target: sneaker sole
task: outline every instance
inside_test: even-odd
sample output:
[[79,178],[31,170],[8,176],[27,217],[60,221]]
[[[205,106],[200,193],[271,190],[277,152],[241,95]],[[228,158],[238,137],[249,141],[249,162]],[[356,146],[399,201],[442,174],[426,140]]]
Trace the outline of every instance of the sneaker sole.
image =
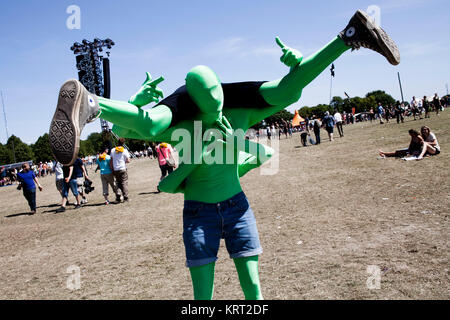
[[392,65],[398,65],[400,62],[400,53],[398,48],[396,44],[386,32],[380,27],[374,24],[372,18],[364,12],[360,10],[357,11],[357,16],[360,20],[363,23],[367,26],[369,30],[375,34],[378,44],[382,50],[385,56]]
[[77,158],[80,146],[79,114],[81,102],[82,92],[80,84],[77,80],[70,80],[64,83],[59,92],[57,107],[50,126],[49,139],[52,152],[56,159],[63,165],[72,165]]

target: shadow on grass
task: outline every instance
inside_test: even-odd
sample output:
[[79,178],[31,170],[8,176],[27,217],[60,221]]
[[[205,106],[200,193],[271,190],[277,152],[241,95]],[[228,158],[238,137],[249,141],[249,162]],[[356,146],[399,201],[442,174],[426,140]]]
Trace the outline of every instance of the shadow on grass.
[[5,218],[11,218],[15,217],[22,216],[28,215],[26,216],[31,216],[33,215],[29,212],[25,212],[27,213],[21,213],[13,214],[5,216]]
[[144,192],[138,194],[140,195],[149,195],[158,194],[161,192],[155,191],[153,192]]

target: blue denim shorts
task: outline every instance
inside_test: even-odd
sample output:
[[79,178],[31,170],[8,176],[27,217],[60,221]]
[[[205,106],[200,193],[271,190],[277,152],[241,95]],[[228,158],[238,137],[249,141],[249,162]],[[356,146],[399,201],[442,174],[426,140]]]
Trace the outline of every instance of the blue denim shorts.
[[231,258],[237,258],[254,256],[262,253],[256,222],[253,212],[244,193],[241,192],[229,199],[221,202],[212,204],[189,200],[185,200],[183,214],[183,237],[186,254],[186,267],[195,267],[205,265],[216,261],[221,239],[225,240],[227,250]]
[[78,195],[78,188],[77,181],[76,179],[72,179],[68,181],[70,182],[69,183],[63,182],[62,195],[62,196],[67,198],[69,189],[69,187],[75,197]]

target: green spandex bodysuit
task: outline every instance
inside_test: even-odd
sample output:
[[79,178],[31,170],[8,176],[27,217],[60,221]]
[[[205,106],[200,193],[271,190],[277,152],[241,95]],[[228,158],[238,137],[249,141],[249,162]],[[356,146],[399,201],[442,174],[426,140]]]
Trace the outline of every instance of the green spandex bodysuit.
[[[194,67],[188,74],[186,80],[186,88],[189,95],[198,108],[198,112],[189,119],[180,119],[173,123],[174,115],[171,107],[161,104],[149,110],[144,110],[140,107],[162,96],[162,91],[155,86],[161,79],[151,81],[149,75],[138,93],[130,99],[129,103],[111,100],[99,97],[100,117],[114,124],[113,130],[118,135],[124,137],[157,141],[163,141],[173,144],[177,142],[171,136],[178,129],[184,129],[194,134],[193,120],[200,120],[205,130],[212,128],[219,128],[224,136],[229,136],[236,129],[246,130],[253,125],[283,109],[299,100],[303,89],[334,61],[349,48],[341,38],[337,37],[315,54],[304,60],[299,52],[285,46],[277,37],[277,42],[283,51],[282,62],[292,69],[283,79],[262,83],[258,92],[267,105],[260,107],[235,106],[231,108],[224,107],[224,97],[220,81],[213,71],[203,66]],[[249,152],[252,143],[248,141],[243,149],[239,149],[234,164],[193,164],[182,163],[177,170],[160,182],[160,190],[167,192],[183,192],[186,200],[194,200],[207,203],[217,203],[228,199],[242,191],[239,176],[260,165],[271,156],[271,149],[258,144],[256,154]],[[258,256],[234,259],[240,282],[246,299],[262,299],[258,273]],[[194,290],[194,299],[211,299],[213,294],[214,272],[214,262],[210,264],[190,269]],[[244,163],[238,163],[239,151],[252,154]],[[228,148],[224,140],[217,139],[215,145],[222,143],[223,148]],[[208,152],[204,146],[200,155],[203,158]]]

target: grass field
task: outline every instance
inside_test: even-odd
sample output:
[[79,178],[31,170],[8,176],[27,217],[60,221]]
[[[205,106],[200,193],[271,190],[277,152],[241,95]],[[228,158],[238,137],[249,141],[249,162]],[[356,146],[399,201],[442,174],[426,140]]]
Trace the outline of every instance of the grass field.
[[[449,299],[449,223],[450,201],[450,111],[446,110],[438,117],[433,114],[431,119],[416,121],[408,118],[404,124],[361,123],[344,127],[345,136],[330,143],[322,131],[323,142],[320,146],[300,147],[300,135],[280,141],[280,169],[276,176],[263,176],[256,169],[241,180],[255,214],[264,251],[260,258],[260,276],[264,298],[270,299]],[[156,160],[134,160],[129,166],[130,203],[104,206],[99,175],[90,170],[96,190],[88,196],[90,202],[77,211],[71,205],[65,213],[55,214],[60,198],[54,183],[54,176],[40,179],[45,190],[37,194],[38,212],[35,216],[26,215],[29,209],[21,192],[14,187],[0,188],[0,299],[192,299],[193,295],[182,242],[182,195],[154,194],[160,173]],[[405,162],[399,159],[377,160],[379,148],[389,151],[405,147],[409,144],[408,130],[426,124],[436,133],[443,152],[438,156],[418,161]],[[234,265],[222,243],[216,268],[215,299],[243,299]],[[67,288],[68,268],[72,266],[80,267],[81,289],[72,291]],[[381,269],[380,289],[368,289],[367,282],[371,275],[367,271],[368,265]]]

